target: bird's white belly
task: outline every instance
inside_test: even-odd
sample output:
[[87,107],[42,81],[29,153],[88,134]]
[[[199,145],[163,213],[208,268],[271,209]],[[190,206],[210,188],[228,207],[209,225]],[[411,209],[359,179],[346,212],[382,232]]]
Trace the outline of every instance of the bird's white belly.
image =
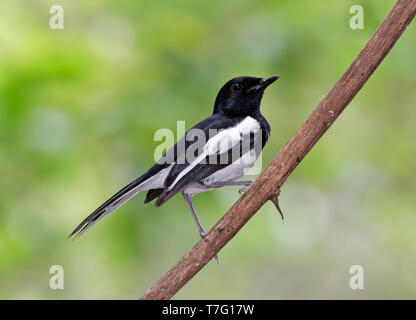
[[217,183],[218,182],[224,182],[233,181],[245,175],[247,169],[251,168],[256,160],[256,156],[254,150],[250,150],[252,151],[246,153],[240,158],[228,166],[216,172],[203,180],[203,183],[208,185]]

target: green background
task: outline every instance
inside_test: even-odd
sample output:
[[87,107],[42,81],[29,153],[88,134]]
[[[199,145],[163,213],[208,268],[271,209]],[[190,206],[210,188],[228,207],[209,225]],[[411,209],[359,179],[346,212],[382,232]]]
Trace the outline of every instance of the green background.
[[[136,298],[180,259],[199,238],[193,219],[181,195],[156,210],[153,204],[143,206],[144,194],[136,196],[113,215],[102,220],[90,232],[73,242],[65,238],[79,222],[105,200],[152,165],[154,148],[161,142],[154,141],[154,132],[162,127],[176,130],[176,120],[185,120],[187,129],[211,113],[215,96],[221,85],[234,76],[245,75],[269,76],[278,73],[282,78],[268,89],[263,99],[262,110],[272,127],[272,136],[264,151],[263,167],[269,162],[302,123],[355,57],[395,2],[384,0],[257,1],[240,0],[188,1],[77,1],[1,0],[0,8],[0,299],[73,299]],[[283,189],[280,202],[286,218],[282,221],[272,204],[267,204],[220,253],[221,265],[212,261],[175,296],[184,299],[215,298],[224,299],[416,298],[416,180],[416,107],[416,29],[413,23],[355,99],[289,178]],[[204,226],[209,229],[239,197],[236,187],[195,196],[194,203]],[[63,5],[65,12],[65,30],[51,30],[49,8],[55,4]],[[64,267],[65,290],[51,290],[49,269],[53,264]],[[363,5],[365,30],[351,30],[349,8],[355,4]],[[349,289],[350,267],[357,264],[364,267],[364,290]]]

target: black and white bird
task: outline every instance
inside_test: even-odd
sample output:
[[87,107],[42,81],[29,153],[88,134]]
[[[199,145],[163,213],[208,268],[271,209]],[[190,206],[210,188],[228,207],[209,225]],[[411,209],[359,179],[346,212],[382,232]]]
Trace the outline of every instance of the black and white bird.
[[192,195],[226,186],[243,186],[245,191],[252,181],[236,181],[245,174],[247,169],[253,166],[268,139],[270,132],[270,125],[260,112],[260,106],[264,91],[267,87],[280,77],[274,76],[263,78],[243,76],[231,79],[220,90],[215,101],[213,114],[197,124],[191,129],[152,167],[144,174],[126,186],[101,205],[92,213],[71,233],[69,237],[81,235],[103,217],[112,213],[127,201],[141,191],[148,190],[145,203],[156,199],[157,208],[181,191],[197,224],[201,238],[205,237],[205,233],[198,219],[192,203]]

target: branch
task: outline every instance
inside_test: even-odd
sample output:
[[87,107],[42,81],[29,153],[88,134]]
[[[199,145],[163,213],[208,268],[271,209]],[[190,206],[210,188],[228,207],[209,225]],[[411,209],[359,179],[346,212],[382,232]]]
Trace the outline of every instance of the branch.
[[365,46],[347,70],[298,130],[249,189],[218,222],[208,233],[205,240],[200,240],[183,258],[146,292],[139,299],[169,299],[174,295],[224,247],[262,206],[266,201],[271,200],[279,208],[277,200],[282,185],[305,156],[328,129],[351,101],[383,60],[412,20],[416,13],[416,0],[398,0],[391,11]]

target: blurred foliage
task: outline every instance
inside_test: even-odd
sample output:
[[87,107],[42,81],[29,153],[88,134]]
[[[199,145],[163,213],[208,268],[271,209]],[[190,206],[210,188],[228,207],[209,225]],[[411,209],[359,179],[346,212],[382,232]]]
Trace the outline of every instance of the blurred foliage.
[[[196,227],[183,199],[179,195],[157,210],[153,205],[143,206],[144,194],[139,195],[75,242],[64,240],[71,230],[88,214],[115,192],[147,169],[153,163],[153,150],[159,144],[152,138],[158,128],[176,129],[176,120],[185,120],[188,128],[211,113],[215,95],[224,82],[237,75],[281,75],[281,79],[266,92],[261,109],[272,125],[272,138],[264,150],[263,167],[267,164],[306,118],[355,57],[395,2],[384,0],[258,1],[240,0],[218,1],[127,1],[61,1],[65,11],[65,30],[51,30],[49,8],[56,3],[50,0],[2,0],[0,7],[0,297],[9,299],[130,298],[136,297],[168,270],[199,239]],[[253,298],[274,299],[297,298],[416,298],[416,233],[415,160],[416,102],[416,29],[413,23],[346,111],[294,172],[282,190],[281,206],[287,216],[282,222],[272,205],[266,204],[245,228],[220,252],[221,264],[210,263],[175,297],[180,298]],[[219,219],[239,196],[236,187],[198,195],[194,204],[207,230]],[[365,272],[365,290],[352,291],[349,287],[349,267],[356,264],[363,265]],[[365,30],[352,30],[349,26],[349,7],[360,3],[365,9]],[[49,289],[49,268],[57,263],[65,269],[65,290]]]

